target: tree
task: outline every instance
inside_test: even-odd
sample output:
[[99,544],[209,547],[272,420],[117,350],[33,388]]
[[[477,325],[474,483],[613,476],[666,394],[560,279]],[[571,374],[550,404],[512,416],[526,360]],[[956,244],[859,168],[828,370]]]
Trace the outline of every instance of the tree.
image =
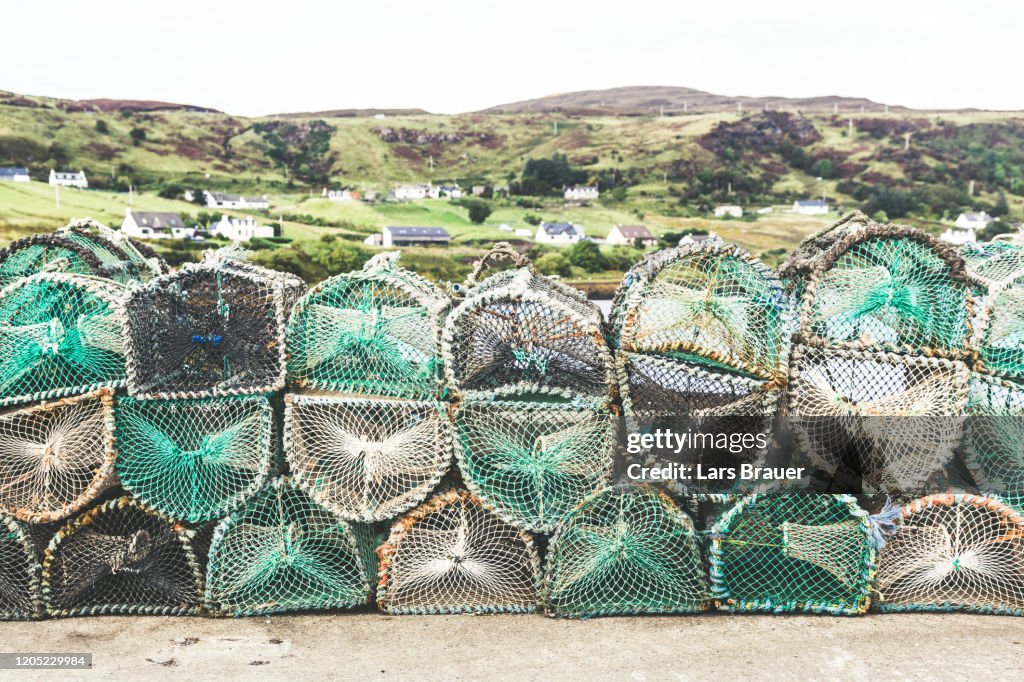
[[542,221],[541,216],[534,214],[525,214],[523,220],[528,224],[535,226],[539,225]]
[[569,250],[567,256],[568,260],[572,265],[583,268],[586,272],[599,272],[607,269],[607,263],[597,244],[590,240],[582,240],[573,245]]
[[175,199],[184,193],[184,190],[182,186],[177,184],[170,184],[161,189],[158,194],[161,198]]
[[97,133],[104,134],[109,134],[109,129],[108,124],[103,119],[98,119],[95,124],[95,129]]
[[817,161],[812,168],[812,173],[824,179],[831,179],[834,175],[834,164],[829,158],[822,158]]
[[547,275],[556,275],[562,277],[568,277],[571,273],[571,264],[563,253],[552,252],[540,256],[535,262],[535,266],[540,273]]
[[325,121],[319,120],[298,123],[289,121],[277,120],[255,124],[254,129],[268,146],[267,155],[289,175],[300,181],[312,184],[323,184],[327,182],[336,157],[330,150],[330,143],[336,128]]
[[486,201],[471,201],[468,205],[468,216],[471,222],[475,224],[481,224],[485,222],[487,218],[491,215],[493,211],[491,207]]
[[146,140],[147,135],[145,130],[141,128],[135,127],[130,131],[130,137],[134,146],[140,146],[142,142]]

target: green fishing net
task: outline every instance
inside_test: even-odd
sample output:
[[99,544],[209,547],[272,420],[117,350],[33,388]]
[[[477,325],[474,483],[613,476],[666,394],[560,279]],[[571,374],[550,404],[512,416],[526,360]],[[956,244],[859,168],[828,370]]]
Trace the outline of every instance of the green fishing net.
[[882,611],[952,611],[957,610],[1024,615],[1024,521],[1018,513],[993,499],[974,495],[938,494],[917,500],[903,507],[900,525],[879,554],[878,584],[879,606]]
[[423,501],[449,469],[452,458],[452,435],[446,407],[438,402],[294,394],[286,396],[285,427],[285,457],[296,484],[303,488],[318,502],[345,519],[370,522],[391,519]]
[[46,549],[42,572],[42,591],[47,614],[53,616],[113,614],[187,615],[197,613],[201,605],[202,575],[191,545],[191,532],[128,497],[121,497],[95,507],[72,520],[55,535]]
[[610,482],[617,434],[615,420],[607,406],[579,401],[571,403],[468,399],[459,404],[454,414],[457,459],[467,487],[488,504],[506,521],[528,530],[550,532],[565,514],[579,504],[582,499]]
[[0,250],[0,289],[21,278],[45,271],[59,271],[71,274],[91,275],[100,273],[102,265],[98,258],[88,249],[80,246],[64,236],[49,234],[38,234],[17,240]]
[[964,261],[967,273],[983,290],[996,291],[1024,276],[1024,248],[1017,244],[1007,241],[995,241],[984,243],[971,243],[961,247],[960,254]]
[[438,495],[395,523],[390,536],[380,550],[381,564],[377,599],[381,608],[391,614],[407,614],[532,612],[536,610],[541,579],[539,556],[530,535],[503,521],[485,508],[478,499],[466,492],[451,491]]
[[489,256],[506,254],[522,267],[496,273],[469,289],[465,298],[446,318],[442,338],[442,355],[449,388],[459,394],[505,389],[523,394],[542,393],[570,398],[580,396],[599,398],[610,395],[614,384],[613,362],[603,334],[601,312],[581,292],[558,281],[538,274],[527,260],[511,253],[511,246],[498,244],[478,265],[471,284]]
[[0,292],[0,405],[21,403],[88,392],[103,387],[120,387],[125,383],[125,315],[122,303],[124,289],[112,282],[57,273],[41,273],[16,282]]
[[35,545],[23,526],[12,518],[0,514],[0,620],[25,620],[39,618],[42,614],[42,604],[40,588],[40,565]]
[[262,395],[192,400],[135,400],[125,397],[119,399],[116,411],[116,432],[118,447],[117,474],[124,488],[153,508],[175,519],[195,523],[222,517],[261,487],[268,477],[274,460],[274,415],[269,400]]
[[620,485],[597,492],[566,516],[548,546],[545,565],[545,600],[548,613],[553,616],[574,617],[660,613],[692,613],[704,610],[707,604],[708,588],[698,543],[692,521],[671,499],[644,486]]
[[821,348],[799,345],[794,348],[788,394],[789,416],[803,450],[823,471],[834,472],[843,467],[863,477],[864,482],[873,489],[911,491],[921,488],[927,479],[952,461],[962,436],[970,373],[964,362],[938,357],[922,357],[893,353]]
[[1020,510],[1024,499],[1024,386],[986,374],[974,373],[971,378],[965,430],[963,440],[964,459],[967,467],[982,494],[997,497]]
[[983,315],[979,352],[981,365],[989,372],[1010,378],[1024,377],[1024,278],[1007,285],[1000,290],[991,294]]
[[440,324],[449,307],[449,299],[440,289],[416,274],[397,267],[397,252],[378,255],[367,263],[362,270],[330,278],[315,287],[298,302],[288,325],[287,336],[289,384],[317,389],[417,399],[436,397],[440,390]]
[[114,465],[115,460],[113,398],[110,389],[101,389],[85,395],[0,411],[0,507],[20,520],[33,523],[44,523],[63,519],[79,511],[115,482]]
[[772,271],[740,248],[717,241],[659,251],[639,263],[627,272],[614,300],[610,325],[617,347],[625,351],[659,355],[720,368],[727,368],[765,379],[777,378],[784,372],[790,332],[788,302],[779,280]]
[[206,599],[208,608],[228,614],[239,616],[298,610],[349,608],[368,603],[372,593],[356,537],[346,523],[313,500],[286,478],[277,478],[218,525],[212,541],[206,579]]
[[144,286],[133,289],[127,304],[131,335],[128,363],[128,390],[136,398],[198,398],[228,395],[270,393],[283,387],[285,375],[284,338],[287,303],[296,292],[294,283],[280,274],[253,265],[237,263],[235,251],[223,250],[209,253],[203,263],[186,264],[176,273],[156,278]]
[[777,495],[752,495],[744,498],[723,515],[712,531],[710,554],[712,595],[722,609],[734,612],[758,611],[780,613],[796,611],[839,614],[864,614],[870,603],[870,589],[876,569],[876,550],[867,513],[858,506],[854,498],[844,495],[781,494]]

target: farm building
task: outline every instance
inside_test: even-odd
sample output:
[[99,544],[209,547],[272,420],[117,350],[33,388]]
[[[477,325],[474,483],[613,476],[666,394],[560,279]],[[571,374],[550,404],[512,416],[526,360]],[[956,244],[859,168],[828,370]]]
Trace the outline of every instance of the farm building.
[[394,247],[428,245],[434,245],[447,246],[451,239],[449,234],[443,227],[419,226],[385,226],[382,230],[381,246]]
[[606,241],[609,245],[633,245],[639,239],[644,246],[653,246],[657,244],[657,239],[645,225],[614,225],[607,236]]
[[49,176],[49,185],[54,186],[65,186],[81,188],[83,189],[88,188],[88,182],[86,177],[84,171],[72,172],[58,172],[51,168]]
[[725,217],[740,218],[743,214],[743,209],[737,205],[719,205],[714,210],[714,217]]
[[827,202],[823,200],[798,200],[793,203],[792,212],[803,215],[820,215],[827,214],[830,208]]
[[15,167],[0,167],[0,181],[21,182],[26,182],[30,181],[29,172],[27,168]]
[[266,195],[261,196],[249,197],[219,192],[213,192],[204,190],[203,194],[205,203],[207,207],[226,209],[265,209],[269,208],[269,201]]

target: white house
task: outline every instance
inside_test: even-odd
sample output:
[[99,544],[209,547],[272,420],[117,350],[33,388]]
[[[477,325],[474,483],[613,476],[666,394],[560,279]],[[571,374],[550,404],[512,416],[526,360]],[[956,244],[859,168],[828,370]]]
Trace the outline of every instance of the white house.
[[828,203],[823,200],[798,200],[793,203],[792,211],[793,213],[805,215],[818,215],[827,214],[830,209]]
[[712,232],[705,234],[701,234],[687,233],[682,236],[679,241],[679,245],[698,244],[714,241],[719,239],[717,235]]
[[219,192],[212,192],[204,189],[203,193],[205,205],[208,207],[224,209],[269,209],[269,201],[267,195],[259,196],[252,196],[248,197]]
[[72,172],[58,172],[51,168],[49,176],[49,185],[54,186],[64,186],[81,188],[83,189],[88,188],[88,183],[84,171]]
[[977,241],[977,236],[974,228],[962,227],[957,226],[946,229],[939,237],[940,240],[951,244],[960,246],[969,243],[973,243]]
[[598,199],[599,195],[599,189],[595,186],[569,186],[564,189],[564,199],[568,201],[589,201]]
[[0,167],[0,181],[21,182],[26,182],[30,181],[29,172],[27,168],[13,167]]
[[425,226],[383,226],[382,231],[381,245],[386,247],[424,245],[438,245],[447,246],[451,238],[449,234],[444,228]]
[[243,218],[234,218],[225,215],[217,222],[212,225],[209,230],[211,234],[231,241],[244,242],[249,241],[254,238],[271,238],[275,236],[275,229],[271,226],[257,224],[251,216]]
[[567,222],[560,223],[546,222],[542,222],[537,229],[535,237],[535,242],[557,245],[569,245],[577,243],[585,237],[583,227]]
[[606,242],[611,245],[633,245],[639,238],[644,246],[652,246],[657,244],[657,239],[646,226],[640,225],[614,225],[607,235]]
[[722,217],[741,218],[743,215],[743,209],[737,205],[719,205],[714,210],[714,217]]
[[463,193],[461,189],[458,185],[443,185],[435,188],[437,197],[435,198],[446,197],[453,199],[457,199],[462,197]]
[[381,233],[373,233],[364,239],[362,243],[373,246],[381,246],[383,237]]
[[412,201],[425,199],[431,196],[435,198],[437,196],[431,183],[422,183],[418,184],[408,184],[396,186],[392,192],[394,199],[398,201]]
[[967,212],[959,214],[954,227],[974,230],[983,229],[995,220],[984,211],[982,212]]
[[517,228],[513,230],[515,235],[521,237],[530,237],[532,234],[531,230],[524,228]]
[[149,239],[196,239],[195,229],[186,227],[178,214],[171,212],[145,212],[128,209],[124,220],[121,226],[121,232],[130,237]]
[[345,203],[349,203],[359,199],[359,194],[350,190],[329,190],[325,187],[322,192],[322,196],[331,200]]

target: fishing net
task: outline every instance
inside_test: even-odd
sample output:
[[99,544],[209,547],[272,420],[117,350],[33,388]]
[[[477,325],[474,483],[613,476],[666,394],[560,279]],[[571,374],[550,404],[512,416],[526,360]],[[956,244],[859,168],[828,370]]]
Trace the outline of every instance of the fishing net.
[[381,608],[392,614],[535,612],[541,579],[539,556],[530,535],[503,521],[486,509],[478,499],[466,492],[450,491],[439,495],[396,522],[387,541],[380,549],[381,565],[377,599]]
[[128,497],[121,497],[95,507],[69,522],[54,536],[45,552],[42,574],[42,591],[47,614],[53,616],[113,614],[188,615],[198,612],[201,604],[202,576],[192,548],[190,531]]
[[962,259],[951,249],[921,232],[910,228],[869,224],[834,241],[829,249],[814,258],[802,292],[800,323],[800,337],[809,345],[919,353],[960,355],[967,351],[971,332],[970,321],[972,310],[967,276]]
[[0,507],[20,520],[33,523],[44,523],[63,519],[77,512],[114,483],[114,431],[113,398],[108,388],[84,395],[0,412]]
[[848,615],[864,613],[870,604],[870,589],[876,568],[876,552],[867,515],[849,495],[827,495],[783,494],[747,496],[723,515],[712,531],[710,553],[712,594],[722,609],[734,612],[758,611],[780,613],[795,611]]
[[800,444],[814,463],[830,474],[842,468],[862,476],[865,483],[877,489],[914,490],[951,461],[962,436],[970,373],[964,362],[937,357],[918,357],[892,353],[817,348],[799,345],[794,348],[789,389],[789,414]]
[[902,507],[902,523],[879,554],[878,586],[881,611],[952,611],[957,610],[1024,615],[1024,520],[1014,511],[993,499],[972,495],[941,494],[922,498]]
[[101,262],[89,249],[82,247],[63,236],[51,234],[37,234],[14,241],[0,251],[0,289],[21,278],[45,271],[60,271],[70,274],[92,275],[99,274],[103,268]]
[[1024,377],[1024,279],[1009,284],[996,293],[992,294],[983,314],[979,352],[981,365],[989,372],[1010,378]]
[[56,273],[42,273],[19,280],[0,292],[0,405],[29,402],[90,392],[103,387],[121,387],[125,381],[125,318],[122,287],[111,282]]
[[222,517],[261,487],[268,477],[274,460],[273,409],[265,396],[233,396],[194,400],[147,400],[119,399],[116,412],[118,453],[117,472],[123,487],[156,510],[175,519],[195,523]]
[[779,280],[771,270],[737,246],[712,242],[659,251],[637,264],[626,275],[614,301],[610,328],[619,348],[627,351],[661,355],[718,368],[727,368],[769,380],[784,373],[790,330],[788,303]]
[[965,463],[982,494],[998,498],[1020,510],[1024,499],[1024,386],[986,374],[973,373],[970,383],[970,395],[963,441]]
[[132,241],[120,232],[91,219],[74,220],[66,226],[57,230],[54,234],[63,237],[90,252],[99,260],[100,269],[92,274],[107,278],[125,284],[147,281],[168,271],[166,263],[154,252]]
[[548,613],[553,616],[576,617],[657,613],[692,613],[704,610],[707,603],[707,584],[693,523],[668,497],[643,486],[620,485],[600,491],[588,498],[565,518],[549,545],[545,568],[545,600]]
[[42,616],[42,604],[39,579],[40,565],[35,546],[22,525],[13,519],[0,514],[0,620],[26,620],[38,618]]
[[1024,248],[1017,244],[1005,241],[994,241],[985,243],[969,243],[960,248],[960,254],[964,261],[967,273],[979,286],[982,290],[996,291],[1024,276]]
[[377,255],[359,271],[333,277],[319,284],[300,300],[289,323],[287,334],[289,384],[325,390],[418,399],[436,397],[440,389],[440,324],[449,307],[449,300],[441,290],[420,276],[397,266],[398,252]]
[[[620,351],[616,355],[620,389],[627,433],[636,438],[662,431],[684,434],[694,431],[705,434],[734,434],[751,437],[723,448],[714,438],[690,439],[680,447],[669,443],[655,444],[631,454],[642,455],[647,465],[659,467],[667,464],[700,465],[705,468],[722,467],[736,468],[745,462],[757,466],[764,462],[781,391],[775,382],[755,379],[742,374],[716,369],[676,359]],[[682,484],[671,480],[665,483],[676,492],[704,493],[721,492],[746,483],[726,480]],[[757,442],[757,435],[762,435],[762,443]]]
[[601,313],[582,293],[554,279],[539,275],[530,263],[507,245],[500,244],[478,263],[468,282],[472,285],[486,264],[498,258],[511,258],[518,267],[494,274],[471,288],[465,298],[447,317],[442,334],[442,355],[449,388],[459,393],[507,389],[522,393],[538,393],[558,395],[568,398],[582,396],[599,398],[610,395],[614,384],[613,362],[603,335]]
[[444,405],[433,402],[289,394],[286,398],[285,426],[285,455],[296,484],[305,489],[316,501],[345,519],[370,522],[391,519],[423,501],[449,469],[452,457],[451,426]]
[[454,414],[457,459],[467,487],[495,510],[503,520],[528,530],[550,533],[564,515],[578,505],[583,498],[608,484],[611,479],[617,434],[614,417],[606,405],[585,403],[521,402],[468,398],[460,404]]
[[282,388],[284,383],[284,334],[286,314],[286,280],[276,273],[232,260],[234,254],[218,252],[207,255],[205,262],[184,265],[177,273],[156,278],[143,287],[134,289],[128,303],[131,337],[128,367],[129,391],[136,398],[199,398],[226,395],[269,393]]
[[235,511],[217,527],[211,544],[206,586],[207,607],[236,616],[254,615],[296,610],[349,608],[370,602],[371,589],[355,535],[346,523],[313,500],[286,478],[277,478],[241,508]]

